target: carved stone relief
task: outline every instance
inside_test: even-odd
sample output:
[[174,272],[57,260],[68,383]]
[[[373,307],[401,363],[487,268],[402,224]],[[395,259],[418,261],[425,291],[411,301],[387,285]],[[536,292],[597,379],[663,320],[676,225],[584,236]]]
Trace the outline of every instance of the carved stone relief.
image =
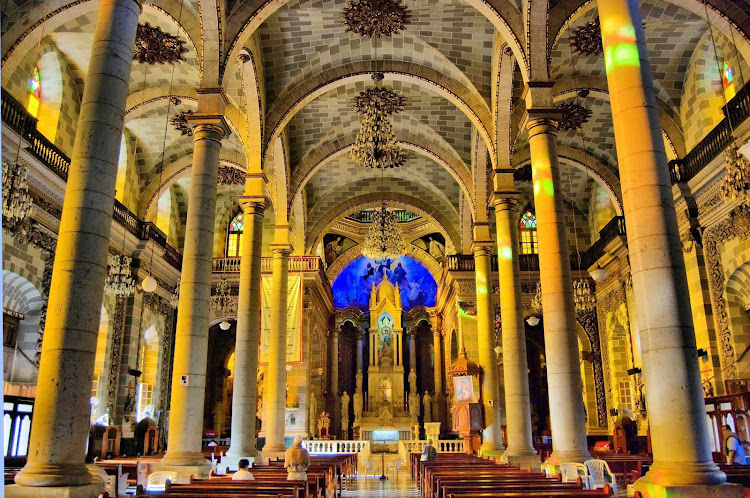
[[576,311],[576,318],[586,333],[592,348],[592,364],[594,376],[595,392],[597,411],[597,421],[599,427],[607,427],[607,398],[605,389],[603,367],[601,342],[599,335],[599,327],[597,321],[597,313],[595,309],[590,311]]

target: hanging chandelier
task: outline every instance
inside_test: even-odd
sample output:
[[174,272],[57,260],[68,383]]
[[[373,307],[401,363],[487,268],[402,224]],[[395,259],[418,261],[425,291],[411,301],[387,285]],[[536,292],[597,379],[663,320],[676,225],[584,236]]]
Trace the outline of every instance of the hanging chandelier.
[[406,249],[406,244],[404,240],[402,231],[398,224],[398,217],[393,211],[388,209],[384,202],[379,209],[375,209],[372,223],[366,236],[363,245],[362,254],[366,257],[379,261],[399,256],[405,253]]
[[[362,92],[353,99],[353,105],[356,112],[362,115],[361,125],[353,147],[350,152],[351,158],[362,167],[383,169],[399,167],[405,163],[405,158],[396,141],[390,116],[404,110],[408,99],[393,89],[375,86]],[[383,73],[377,72],[371,76],[377,85],[384,77]]]
[[26,168],[17,162],[4,161],[2,165],[2,185],[3,207],[3,216],[5,219],[15,223],[19,223],[25,220],[31,205],[31,199],[28,190],[27,176],[28,172]]
[[342,20],[347,32],[351,32],[362,37],[378,38],[382,36],[390,36],[396,34],[405,29],[406,25],[410,23],[410,10],[398,0],[352,0],[342,13]]
[[589,284],[588,280],[584,279],[580,279],[573,282],[574,291],[574,300],[576,311],[583,312],[590,312],[596,307],[596,298]]
[[172,308],[176,309],[177,308],[179,303],[180,287],[180,283],[178,280],[178,282],[174,289],[170,294],[170,303],[172,307]]
[[531,306],[532,310],[537,313],[541,313],[543,311],[542,300],[542,291],[541,282],[537,280],[535,293],[533,299],[532,297]]
[[131,264],[131,258],[127,256],[118,254],[113,256],[112,263],[109,267],[107,278],[105,284],[105,292],[122,297],[134,294],[136,282],[132,275]]
[[747,190],[750,189],[750,162],[739,150],[736,143],[732,143],[725,151],[725,172],[721,186],[721,193],[726,200],[733,200],[744,195]]
[[[232,299],[228,280],[226,276],[222,276],[216,288],[216,293],[212,298],[210,308],[215,311],[218,316],[225,316],[233,312],[234,304],[234,300]],[[219,323],[220,330],[228,330],[232,325],[225,319]]]

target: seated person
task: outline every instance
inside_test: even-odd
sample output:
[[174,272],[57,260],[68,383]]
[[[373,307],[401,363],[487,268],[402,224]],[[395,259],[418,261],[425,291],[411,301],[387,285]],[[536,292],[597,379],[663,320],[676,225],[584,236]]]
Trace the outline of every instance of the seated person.
[[437,459],[437,452],[433,444],[433,440],[428,440],[427,445],[424,449],[421,457],[421,461],[433,461]]
[[238,463],[238,467],[239,467],[238,471],[233,474],[232,479],[233,481],[248,480],[254,480],[254,476],[251,472],[247,470],[249,465],[249,459],[240,459]]
[[306,472],[308,468],[310,459],[308,451],[304,448],[301,447],[302,439],[300,436],[296,436],[292,446],[285,452],[285,461],[284,465],[287,469],[288,475],[287,480],[307,480]]
[[206,445],[209,447],[216,447],[218,446],[217,442],[213,439]]

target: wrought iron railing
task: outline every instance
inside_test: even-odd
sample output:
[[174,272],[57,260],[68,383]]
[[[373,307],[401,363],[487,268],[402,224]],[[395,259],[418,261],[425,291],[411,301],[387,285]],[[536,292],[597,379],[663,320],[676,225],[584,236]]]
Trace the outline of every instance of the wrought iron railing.
[[605,246],[620,236],[625,236],[626,232],[624,216],[616,216],[602,228],[599,233],[599,238],[586,252],[582,253],[580,268],[582,270],[586,270],[596,263],[603,254]]
[[[304,272],[324,272],[322,261],[318,256],[291,256],[289,259],[289,272],[295,273]],[[223,258],[213,258],[213,271],[220,273],[235,273],[240,271],[241,261],[241,257],[227,257]],[[273,257],[263,257],[261,260],[261,271],[267,273],[272,271]]]
[[722,152],[733,141],[732,130],[750,116],[750,85],[745,85],[723,109],[725,118],[721,121],[683,158],[670,161],[670,173],[672,183],[685,182],[692,178]]
[[[67,181],[70,164],[70,159],[56,146],[37,130],[37,120],[27,113],[25,108],[7,92],[2,88],[1,93],[1,114],[2,122],[9,126],[22,136],[30,145],[26,149],[52,171],[62,179]],[[151,239],[157,245],[165,250],[165,259],[177,269],[181,269],[182,255],[168,243],[166,235],[152,223],[142,221],[124,205],[115,199],[113,214],[113,219],[124,227],[135,236],[142,240]]]
[[[363,210],[351,214],[346,217],[351,220],[364,223],[368,223],[372,222],[375,211],[371,210]],[[396,209],[392,211],[396,214],[398,222],[408,222],[420,219],[420,215],[406,210]]]

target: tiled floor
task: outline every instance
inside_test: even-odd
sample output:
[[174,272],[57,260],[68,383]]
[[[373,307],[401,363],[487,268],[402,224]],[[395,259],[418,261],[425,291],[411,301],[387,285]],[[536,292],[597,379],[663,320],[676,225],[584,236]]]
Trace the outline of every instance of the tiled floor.
[[417,498],[421,496],[416,484],[410,479],[408,469],[404,473],[403,469],[398,479],[394,480],[392,476],[385,480],[381,480],[377,477],[370,476],[366,478],[362,475],[350,482],[344,489],[342,497],[362,497]]

